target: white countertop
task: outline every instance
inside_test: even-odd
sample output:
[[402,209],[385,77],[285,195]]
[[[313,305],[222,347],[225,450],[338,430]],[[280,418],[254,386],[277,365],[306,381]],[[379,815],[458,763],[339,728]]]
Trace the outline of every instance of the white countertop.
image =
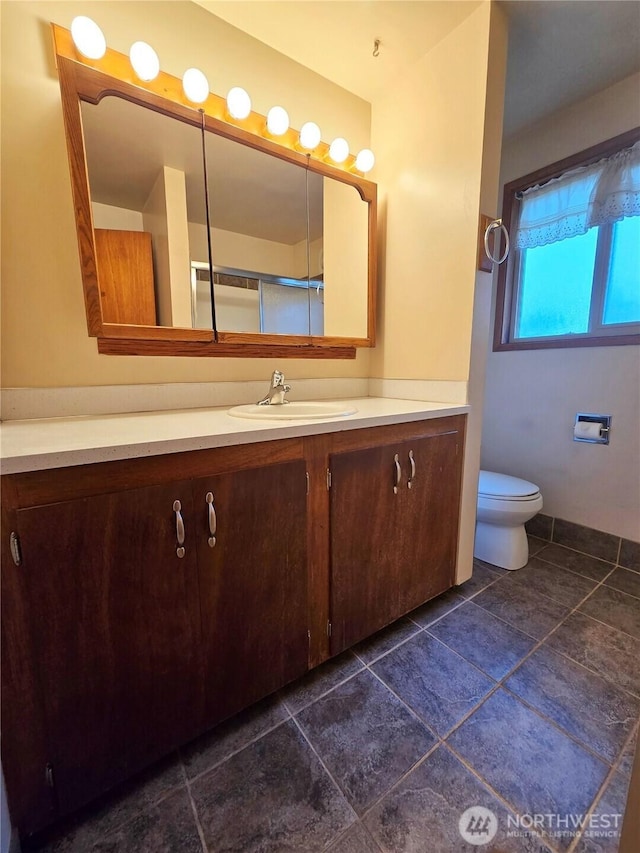
[[7,474],[178,452],[297,437],[398,423],[404,423],[469,412],[469,407],[465,405],[369,397],[339,401],[357,409],[353,416],[317,420],[271,421],[246,420],[229,415],[227,408],[196,409],[94,416],[85,416],[4,422],[0,427],[0,460],[2,473]]

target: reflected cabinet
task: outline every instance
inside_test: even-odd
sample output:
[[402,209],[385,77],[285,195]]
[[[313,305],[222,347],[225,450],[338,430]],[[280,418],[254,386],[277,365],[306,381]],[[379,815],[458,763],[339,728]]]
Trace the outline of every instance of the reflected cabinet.
[[216,96],[211,94],[201,110],[195,108],[182,96],[180,80],[162,73],[152,84],[136,80],[125,56],[109,49],[102,60],[87,62],[77,52],[67,30],[53,25],[74,199],[89,334],[98,338],[100,352],[140,354],[353,357],[357,346],[373,346],[375,339],[375,280],[376,186],[356,172],[341,168],[260,134],[262,117],[252,112],[248,129],[228,117]]

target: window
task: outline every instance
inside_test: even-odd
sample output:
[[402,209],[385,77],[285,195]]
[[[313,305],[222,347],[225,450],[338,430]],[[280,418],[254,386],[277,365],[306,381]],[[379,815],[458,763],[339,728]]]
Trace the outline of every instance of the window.
[[508,261],[499,270],[494,350],[626,344],[640,344],[640,128],[628,133],[506,185],[503,206],[503,218],[511,236],[512,248]]

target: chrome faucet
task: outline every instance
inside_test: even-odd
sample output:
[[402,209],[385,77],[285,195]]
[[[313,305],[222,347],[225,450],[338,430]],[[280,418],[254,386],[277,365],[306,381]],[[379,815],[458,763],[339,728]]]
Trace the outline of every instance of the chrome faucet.
[[287,404],[289,401],[285,398],[285,394],[291,390],[291,386],[285,383],[285,378],[283,373],[276,369],[273,373],[271,379],[270,387],[269,391],[265,397],[258,401],[257,405],[280,405]]

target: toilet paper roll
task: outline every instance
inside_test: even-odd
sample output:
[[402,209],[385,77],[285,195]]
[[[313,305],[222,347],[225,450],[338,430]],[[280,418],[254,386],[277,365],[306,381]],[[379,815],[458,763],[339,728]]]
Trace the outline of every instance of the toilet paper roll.
[[581,439],[600,439],[601,435],[600,433],[602,425],[596,422],[578,421],[574,427],[574,437]]

